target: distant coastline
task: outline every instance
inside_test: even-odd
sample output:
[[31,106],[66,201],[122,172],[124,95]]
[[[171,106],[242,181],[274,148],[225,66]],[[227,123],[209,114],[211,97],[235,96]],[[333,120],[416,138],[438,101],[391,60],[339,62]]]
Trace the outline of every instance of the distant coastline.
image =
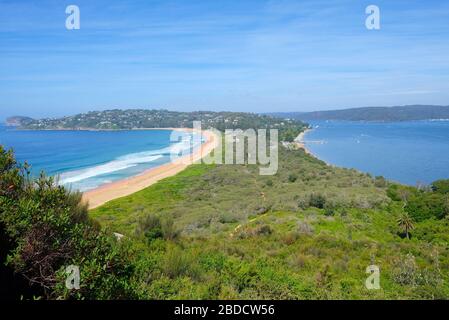
[[394,122],[410,121],[431,120],[441,121],[443,119],[449,119],[449,106],[433,105],[409,105],[407,106],[379,107],[368,107],[354,108],[335,110],[316,111],[310,112],[282,112],[268,113],[268,115],[284,118],[306,121],[315,121],[338,120],[343,121]]

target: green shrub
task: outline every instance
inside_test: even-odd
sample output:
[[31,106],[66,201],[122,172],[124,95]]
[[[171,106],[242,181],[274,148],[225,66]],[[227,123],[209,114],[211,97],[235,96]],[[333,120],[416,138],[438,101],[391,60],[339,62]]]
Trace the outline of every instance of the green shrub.
[[308,260],[306,256],[300,253],[295,253],[297,254],[292,255],[289,260],[289,263],[292,268],[299,270],[305,267],[307,263]]
[[393,277],[394,281],[401,285],[409,285],[414,286],[416,283],[419,276],[419,270],[415,260],[415,258],[412,254],[408,254],[407,256],[402,258],[397,261],[393,273]]
[[256,227],[254,231],[256,235],[269,235],[273,233],[273,230],[271,226],[264,224],[261,225]]
[[443,194],[431,192],[424,192],[414,196],[411,196],[406,205],[405,209],[415,221],[419,222],[424,220],[433,218],[437,219],[441,219],[448,215],[449,211],[449,203],[448,196]]
[[[38,293],[46,298],[68,298],[91,299],[130,298],[135,297],[130,281],[134,266],[128,248],[117,244],[115,238],[99,230],[98,225],[88,218],[86,205],[81,202],[81,195],[70,191],[56,184],[54,180],[42,174],[37,180],[30,179],[27,167],[17,164],[11,151],[5,151],[0,145],[0,236],[8,240],[7,263],[15,272],[29,280],[29,284],[38,288]],[[69,291],[65,287],[65,268],[70,265],[78,265],[81,273],[80,290]]]
[[326,203],[326,197],[319,193],[314,193],[310,195],[309,200],[309,206],[317,208],[322,209],[325,207]]
[[444,194],[449,194],[449,179],[445,179],[447,180],[438,180],[432,183],[431,186],[432,190],[435,192],[441,193]]
[[281,239],[283,243],[287,245],[291,245],[297,241],[299,237],[299,233],[294,231],[287,233],[284,235],[283,235]]
[[179,248],[175,246],[169,246],[166,251],[163,261],[163,273],[167,276],[173,279],[182,276],[188,275],[192,275],[192,270],[193,270],[192,266],[194,265],[194,261],[191,256],[185,253]]
[[239,239],[244,239],[252,237],[261,236],[265,236],[270,235],[274,232],[273,231],[272,227],[268,225],[263,223],[255,226],[250,226],[250,225],[240,228],[237,236],[238,236]]
[[179,233],[175,228],[174,224],[174,220],[170,217],[164,217],[161,222],[161,229],[164,239],[169,240],[174,240],[178,237]]
[[337,205],[333,203],[329,202],[326,202],[324,206],[325,211],[324,212],[325,215],[328,216],[334,216],[336,212],[337,208]]
[[375,178],[374,185],[378,188],[383,188],[387,187],[388,184],[386,179],[382,176],[378,176],[376,177]]
[[152,214],[149,214],[140,219],[140,220],[137,226],[136,233],[139,235],[144,235],[150,242],[156,239],[162,238],[163,236],[162,227],[161,222],[159,217]]
[[394,201],[408,201],[408,199],[412,196],[417,194],[418,192],[419,191],[415,188],[410,186],[406,186],[395,184],[391,184],[387,190],[387,195]]
[[298,223],[297,232],[301,235],[305,235],[309,236],[313,234],[314,233],[314,229],[310,224],[305,221],[302,221]]
[[297,202],[297,204],[298,208],[304,210],[308,208],[309,206],[309,200],[301,197],[298,197]]
[[446,188],[448,184],[448,180],[440,180],[433,183],[431,189],[418,189],[413,187],[397,185],[398,184],[391,185],[388,189],[387,193],[390,198],[395,201],[400,201],[404,203],[404,209],[415,221],[420,222],[429,219],[441,219],[449,215],[449,194],[446,193]]
[[160,217],[153,214],[148,214],[140,219],[138,224],[136,228],[136,235],[144,235],[146,239],[150,242],[157,239],[173,240],[176,239],[179,233],[175,228],[173,219],[170,217],[165,217],[161,219]]

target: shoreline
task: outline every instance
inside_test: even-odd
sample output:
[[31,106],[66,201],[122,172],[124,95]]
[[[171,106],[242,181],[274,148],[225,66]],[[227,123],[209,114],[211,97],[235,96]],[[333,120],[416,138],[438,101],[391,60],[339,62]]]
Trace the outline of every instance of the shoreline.
[[[89,210],[96,208],[112,200],[127,196],[146,188],[159,181],[174,175],[182,171],[190,165],[195,163],[214,150],[218,144],[218,137],[211,131],[205,130],[201,130],[202,135],[206,141],[201,144],[199,148],[190,154],[179,158],[174,161],[147,170],[138,175],[130,177],[103,185],[95,189],[84,192],[82,198],[85,203],[88,203]],[[138,129],[141,130],[164,130],[190,132],[196,131],[192,128],[156,128],[154,129]]]
[[321,159],[309,149],[306,147],[305,142],[305,137],[307,133],[309,133],[314,130],[313,126],[312,128],[309,128],[300,133],[295,140],[296,145],[300,148],[304,150],[306,154],[311,156],[323,162],[328,166],[332,167],[336,167],[336,166],[326,161]]
[[304,140],[307,133],[313,130],[312,128],[307,128],[296,137],[294,141],[298,148],[300,148],[304,150],[306,154],[313,155],[307,147],[306,148],[305,142]]

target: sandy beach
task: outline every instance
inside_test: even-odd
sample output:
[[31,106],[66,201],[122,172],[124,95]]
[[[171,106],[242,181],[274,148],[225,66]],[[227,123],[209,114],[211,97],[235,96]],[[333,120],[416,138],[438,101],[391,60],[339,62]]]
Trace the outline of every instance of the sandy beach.
[[304,150],[307,154],[311,154],[311,152],[306,148],[304,140],[305,136],[306,133],[312,130],[313,129],[306,129],[298,135],[294,141],[298,147]]
[[[150,169],[139,175],[104,185],[98,188],[88,191],[83,194],[83,200],[89,203],[89,209],[93,209],[102,205],[109,201],[126,196],[141,190],[163,179],[179,173],[191,164],[199,160],[210,153],[218,144],[218,138],[212,131],[202,130],[200,134],[205,138],[205,142],[196,150],[190,155],[180,158],[175,161]],[[190,128],[165,128],[160,130],[191,131],[195,130]]]
[[305,152],[307,154],[326,163],[327,166],[336,167],[335,165],[328,163],[328,162],[321,159],[313,153],[308,149],[307,148],[305,144],[305,134],[315,129],[309,128],[302,132],[301,132],[295,140],[295,142],[299,148],[303,149]]

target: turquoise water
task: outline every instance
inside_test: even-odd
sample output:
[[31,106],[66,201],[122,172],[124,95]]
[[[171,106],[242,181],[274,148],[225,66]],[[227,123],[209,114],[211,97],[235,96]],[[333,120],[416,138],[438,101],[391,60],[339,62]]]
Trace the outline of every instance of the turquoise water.
[[0,127],[0,143],[8,148],[13,148],[17,159],[22,162],[26,161],[32,165],[32,175],[38,175],[42,169],[49,175],[58,176],[60,183],[82,191],[89,190],[108,183],[139,174],[148,169],[170,162],[171,154],[185,154],[194,149],[191,142],[192,137],[190,133],[184,133],[174,142],[169,141],[172,131],[166,130],[136,131],[20,131],[5,127]]
[[307,148],[319,158],[331,164],[344,167],[353,168],[375,175],[382,175],[392,180],[411,185],[422,183],[428,184],[438,179],[449,178],[449,121],[443,120],[441,121],[423,121],[388,123],[379,123],[331,121],[310,122],[314,129],[306,134],[305,139]]

